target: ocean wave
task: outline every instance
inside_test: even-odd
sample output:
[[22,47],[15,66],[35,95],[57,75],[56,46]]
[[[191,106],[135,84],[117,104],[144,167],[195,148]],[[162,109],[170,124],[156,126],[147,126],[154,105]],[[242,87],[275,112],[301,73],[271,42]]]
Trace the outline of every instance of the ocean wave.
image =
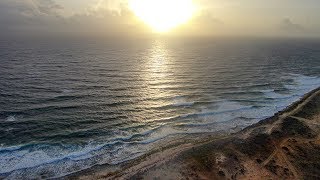
[[[90,144],[83,146],[77,146],[73,145],[65,146],[61,144],[32,144],[10,147],[0,148],[0,174],[10,173],[14,171],[24,170],[29,169],[40,167],[48,165],[54,165],[60,162],[73,162],[70,166],[75,163],[79,161],[85,161],[91,158],[95,159],[102,155],[107,156],[103,161],[110,164],[116,164],[124,161],[131,157],[137,152],[130,153],[125,159],[123,155],[116,158],[114,153],[119,153],[119,149],[127,149],[131,146],[144,146],[153,143],[166,137],[169,135],[174,134],[170,131],[165,132],[164,126],[144,132],[141,134],[137,134],[129,136],[130,137],[117,138],[112,141],[108,143],[100,144]],[[145,136],[150,134],[154,133],[152,137],[142,141],[138,141],[130,140],[135,138],[138,136]],[[155,133],[153,132],[161,130],[161,133]],[[116,159],[120,159],[117,162]],[[101,164],[101,158],[100,161]]]
[[[121,127],[115,126],[111,134],[108,130],[104,134],[94,128],[62,135],[54,136],[48,139],[66,139],[71,137],[84,136],[91,133],[95,133],[99,134],[103,137],[110,137],[102,141],[98,142],[94,140],[83,145],[73,144],[66,145],[57,143],[55,144],[37,143],[18,146],[4,147],[0,147],[0,174],[9,174],[9,177],[36,177],[44,171],[54,174],[48,177],[60,176],[81,170],[86,169],[98,164],[117,164],[140,156],[144,154],[152,148],[155,142],[165,139],[170,136],[181,134],[226,131],[233,129],[241,129],[262,119],[270,116],[289,105],[304,94],[320,84],[320,78],[312,77],[304,77],[290,75],[289,77],[294,81],[283,85],[288,91],[280,91],[276,88],[272,89],[266,89],[264,83],[246,86],[254,89],[248,89],[248,93],[256,93],[262,95],[256,98],[230,99],[196,99],[197,95],[168,96],[157,98],[162,100],[166,100],[167,104],[158,106],[159,108],[189,107],[194,112],[177,114],[177,115],[156,120],[154,119],[147,123],[125,124],[121,124]],[[33,108],[27,110],[49,111],[58,108],[72,108],[73,106],[60,107],[60,106]],[[231,90],[225,93],[234,94],[245,94],[245,90]],[[102,105],[116,107],[123,105],[109,102]],[[15,116],[6,114],[7,119],[12,117],[16,120]],[[84,105],[84,109],[90,107]]]
[[9,122],[13,122],[17,120],[16,116],[14,115],[10,115],[12,116],[8,116],[5,121]]
[[179,117],[186,118],[198,117],[211,116],[221,114],[229,113],[233,113],[236,112],[249,110],[253,108],[253,106],[247,106],[249,107],[245,107],[237,109],[230,110],[218,111],[203,112],[188,114],[182,115]]
[[173,104],[171,105],[179,107],[180,106],[191,106],[196,102],[192,101],[190,101],[186,98],[188,97],[180,96],[175,97],[173,100]]
[[265,92],[264,94],[266,98],[275,99],[286,99],[291,98],[298,95],[293,94],[282,94],[274,92]]
[[234,123],[235,121],[239,121],[240,124],[242,120],[243,121],[248,121],[255,120],[255,118],[241,117],[242,116],[238,117],[232,117],[228,119],[223,119],[225,120],[211,122],[199,123],[180,123],[174,126],[179,127],[181,127],[185,128],[186,127],[190,128],[195,127],[205,127],[219,124]]
[[191,106],[195,104],[195,102],[180,102],[178,103],[174,103],[173,106],[178,106],[176,107],[183,106]]

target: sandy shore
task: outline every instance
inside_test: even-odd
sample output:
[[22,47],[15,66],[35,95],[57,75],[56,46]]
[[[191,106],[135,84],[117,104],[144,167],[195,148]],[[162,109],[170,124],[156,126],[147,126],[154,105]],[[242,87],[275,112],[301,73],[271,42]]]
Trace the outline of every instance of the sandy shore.
[[162,146],[146,155],[140,158],[114,167],[108,166],[97,166],[79,173],[66,177],[70,179],[320,179],[320,88],[319,88],[307,94],[299,101],[273,116],[232,135],[225,136],[221,136],[206,134],[184,137]]

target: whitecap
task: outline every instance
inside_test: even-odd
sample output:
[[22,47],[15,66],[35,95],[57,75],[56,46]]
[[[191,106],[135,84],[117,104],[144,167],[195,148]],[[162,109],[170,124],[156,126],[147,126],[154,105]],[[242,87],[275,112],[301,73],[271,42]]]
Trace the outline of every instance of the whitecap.
[[183,106],[190,106],[194,105],[195,102],[179,102],[181,103],[176,103],[172,105],[174,106],[178,106],[176,107]]
[[182,96],[175,96],[177,97],[173,98],[173,103],[172,105],[177,107],[182,106],[190,106],[194,105],[195,102],[193,101],[189,101],[185,98]]
[[10,115],[12,116],[8,116],[5,121],[9,122],[13,122],[17,120],[15,116],[16,115]]

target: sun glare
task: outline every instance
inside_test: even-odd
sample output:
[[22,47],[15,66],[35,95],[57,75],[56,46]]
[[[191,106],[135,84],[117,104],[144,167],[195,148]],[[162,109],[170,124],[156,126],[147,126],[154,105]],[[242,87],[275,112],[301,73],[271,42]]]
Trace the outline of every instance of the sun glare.
[[135,15],[145,23],[151,27],[154,31],[159,32],[167,32],[176,27],[187,22],[193,15],[195,8],[192,0],[129,0],[129,6],[131,10],[135,13]]

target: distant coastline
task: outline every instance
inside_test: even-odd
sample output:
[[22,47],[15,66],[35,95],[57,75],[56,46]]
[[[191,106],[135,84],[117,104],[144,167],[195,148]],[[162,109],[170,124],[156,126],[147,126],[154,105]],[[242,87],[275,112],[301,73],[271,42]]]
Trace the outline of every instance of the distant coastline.
[[66,177],[73,179],[123,179],[138,178],[147,179],[154,178],[165,179],[170,177],[175,179],[187,177],[190,179],[223,179],[227,178],[244,179],[249,178],[253,179],[266,178],[276,179],[279,178],[289,179],[310,178],[315,178],[319,177],[320,167],[316,166],[320,159],[320,87],[306,94],[298,101],[272,116],[231,135],[221,136],[206,134],[200,134],[182,138],[175,141],[168,145],[155,150],[144,156],[119,165],[112,166],[106,165],[96,166],[88,170],[82,171]]

